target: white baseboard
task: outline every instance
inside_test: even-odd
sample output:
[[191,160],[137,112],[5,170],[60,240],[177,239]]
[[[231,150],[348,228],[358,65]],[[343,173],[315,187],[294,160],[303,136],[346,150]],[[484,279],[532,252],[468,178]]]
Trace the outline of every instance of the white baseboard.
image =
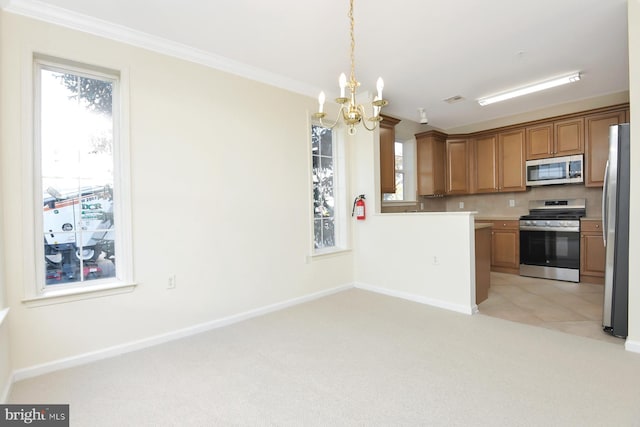
[[[223,318],[195,325],[163,334],[103,349],[53,361],[13,371],[13,382],[42,375],[48,373],[93,362],[112,357],[194,335],[214,329],[226,326],[266,314],[314,300],[349,289],[354,288],[353,283],[317,292],[241,313]],[[5,394],[8,396],[8,389]],[[10,389],[11,381],[8,387]]]
[[476,313],[478,310],[476,305],[472,306],[466,306],[426,297],[404,292],[358,282],[353,286],[356,288],[365,290],[385,295],[420,303],[457,312],[470,315]]
[[628,339],[625,342],[625,350],[632,352],[639,353],[640,353],[640,341],[632,341]]

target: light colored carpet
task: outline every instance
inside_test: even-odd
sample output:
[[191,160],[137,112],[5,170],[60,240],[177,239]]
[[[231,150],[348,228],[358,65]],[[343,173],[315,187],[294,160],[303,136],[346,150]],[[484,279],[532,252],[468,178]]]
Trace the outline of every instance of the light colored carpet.
[[480,315],[469,316],[359,290],[351,290],[227,327],[125,355],[15,383],[8,403],[70,403],[71,426],[369,426],[638,426],[640,422],[640,355],[624,351],[620,345]]

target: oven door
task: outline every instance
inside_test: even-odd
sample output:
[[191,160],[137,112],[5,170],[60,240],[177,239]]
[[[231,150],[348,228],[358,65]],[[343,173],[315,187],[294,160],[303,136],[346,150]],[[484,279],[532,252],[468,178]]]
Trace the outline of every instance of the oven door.
[[575,269],[579,270],[580,264],[580,237],[579,232],[574,231],[520,230],[520,264],[535,266],[569,269]]

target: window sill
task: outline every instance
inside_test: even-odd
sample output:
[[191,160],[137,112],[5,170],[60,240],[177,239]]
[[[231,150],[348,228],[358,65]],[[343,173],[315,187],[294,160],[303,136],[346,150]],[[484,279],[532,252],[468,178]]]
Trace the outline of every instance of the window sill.
[[351,252],[351,249],[339,248],[320,252],[316,252],[311,255],[306,256],[306,263],[308,264],[320,260],[333,257],[346,255],[346,254]]
[[138,284],[132,283],[107,283],[105,284],[93,285],[87,288],[72,288],[57,290],[47,290],[40,296],[22,299],[22,303],[29,308],[65,303],[107,296],[132,292]]

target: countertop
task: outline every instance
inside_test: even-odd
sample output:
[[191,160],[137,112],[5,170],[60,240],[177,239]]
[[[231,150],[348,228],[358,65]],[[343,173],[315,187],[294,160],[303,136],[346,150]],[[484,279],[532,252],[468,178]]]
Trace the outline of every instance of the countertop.
[[490,223],[475,223],[475,230],[487,228],[491,228],[492,226],[492,224]]
[[519,216],[499,216],[495,215],[497,216],[476,216],[475,219],[477,221],[496,221],[515,220],[519,220]]

